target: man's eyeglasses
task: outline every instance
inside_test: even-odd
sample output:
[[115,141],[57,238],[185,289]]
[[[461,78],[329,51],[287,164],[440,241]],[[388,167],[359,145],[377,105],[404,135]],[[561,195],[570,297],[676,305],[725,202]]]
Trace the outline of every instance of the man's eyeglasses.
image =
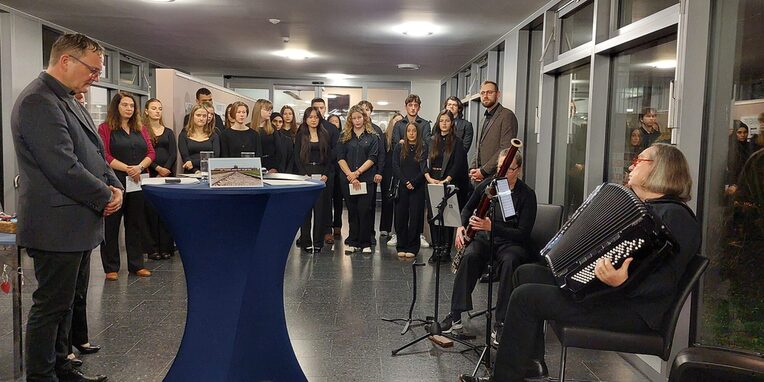
[[485,90],[487,91],[482,91],[478,94],[480,94],[480,96],[491,95],[497,92],[496,90]]
[[654,160],[650,159],[636,158],[632,161],[632,165],[635,167],[641,162],[651,162]]
[[98,77],[100,77],[102,70],[101,68],[97,68],[86,63],[82,61],[78,58],[72,55],[68,56],[86,67],[90,72],[91,76]]
[[518,167],[509,167],[508,170],[512,171],[516,171],[520,168]]

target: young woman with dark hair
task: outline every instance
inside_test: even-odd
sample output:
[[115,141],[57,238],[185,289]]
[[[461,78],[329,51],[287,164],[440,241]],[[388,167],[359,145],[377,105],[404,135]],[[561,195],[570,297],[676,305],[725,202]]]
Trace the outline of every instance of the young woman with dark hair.
[[331,142],[329,133],[322,125],[319,111],[312,107],[308,107],[305,111],[302,124],[296,136],[295,145],[295,165],[298,174],[312,177],[325,183],[326,185],[301,227],[299,242],[304,251],[315,253],[319,253],[323,246],[324,230],[330,218],[332,184],[335,166],[333,160],[334,143]]
[[296,117],[294,109],[290,106],[286,105],[281,107],[280,113],[283,119],[284,123],[282,130],[287,133],[291,136],[293,141],[297,131],[298,125],[296,122]]
[[420,247],[420,235],[423,231],[426,188],[425,175],[427,168],[427,148],[419,134],[417,125],[409,123],[406,128],[406,133],[403,144],[395,145],[394,152],[392,156],[392,166],[395,177],[399,179],[398,200],[395,207],[397,242],[396,246],[399,257],[414,258],[418,254]]
[[[467,161],[467,155],[462,142],[454,133],[455,123],[454,117],[451,111],[446,110],[437,115],[437,127],[433,132],[430,144],[429,157],[429,164],[425,176],[428,184],[453,184],[459,189],[457,196],[460,208],[466,204],[468,196]],[[450,256],[451,246],[453,239],[453,229],[444,227],[431,225],[430,228],[434,238],[440,238],[441,241],[437,247],[445,248],[442,253],[434,253],[429,262],[433,263],[436,257],[441,255],[441,259],[447,261]]]
[[[106,122],[99,126],[99,134],[104,141],[105,159],[125,187],[129,179],[134,182],[140,182],[140,177],[156,158],[149,134],[141,125],[139,115],[136,111],[135,97],[129,93],[119,92],[112,99],[108,107]],[[144,267],[143,242],[148,237],[144,209],[144,199],[142,191],[125,193],[122,209],[106,217],[104,243],[100,246],[102,261],[107,280],[117,280],[120,267],[120,260],[118,239],[120,225],[124,215],[125,224],[125,245],[127,253],[128,271],[142,277],[149,277],[152,273]]]
[[285,125],[283,116],[277,112],[273,112],[270,117],[272,125],[276,128],[277,142],[282,159],[282,172],[291,173],[295,173],[295,152],[294,148],[295,142],[295,137],[289,130],[285,130]]
[[[169,177],[174,175],[177,158],[177,146],[175,136],[172,130],[164,126],[162,115],[162,104],[156,97],[147,101],[144,108],[143,119],[144,128],[148,131],[155,153],[155,159],[149,166],[149,173],[151,177]],[[148,225],[148,232],[151,239],[145,244],[152,244],[148,249],[148,258],[155,260],[168,259],[174,254],[174,246],[172,237],[154,209],[149,203],[145,203],[145,212]]]

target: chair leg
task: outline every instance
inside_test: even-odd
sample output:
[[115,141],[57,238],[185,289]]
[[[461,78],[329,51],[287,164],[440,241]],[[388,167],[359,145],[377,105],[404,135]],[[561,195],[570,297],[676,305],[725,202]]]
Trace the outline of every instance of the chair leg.
[[566,358],[567,347],[565,346],[561,346],[561,358],[560,365],[559,378],[559,382],[564,382],[565,378],[565,374]]

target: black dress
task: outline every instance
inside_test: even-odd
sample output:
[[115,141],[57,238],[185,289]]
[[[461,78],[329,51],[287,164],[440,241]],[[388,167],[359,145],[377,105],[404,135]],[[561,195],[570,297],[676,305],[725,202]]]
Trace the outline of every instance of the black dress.
[[221,153],[219,137],[216,133],[212,133],[208,139],[203,141],[197,141],[189,138],[185,129],[179,134],[178,141],[178,145],[181,158],[183,163],[191,161],[193,169],[189,170],[184,169],[184,173],[194,173],[200,169],[200,151],[211,151],[214,153],[214,157],[220,157]]
[[[425,145],[420,157],[417,161],[415,147],[409,144],[395,145],[392,161],[393,172],[400,181],[399,188],[399,198],[396,204],[395,221],[396,233],[398,242],[397,247],[398,252],[418,253],[420,248],[420,235],[423,231],[426,185],[424,174],[427,168],[427,149]],[[407,150],[407,155],[403,159],[401,154],[402,150]],[[411,183],[413,191],[407,187],[406,183]]]
[[262,149],[261,159],[262,161],[262,166],[268,170],[276,169],[278,171],[283,171],[284,166],[280,151],[280,146],[279,135],[275,132],[269,135],[265,133],[260,134],[261,145]]
[[162,134],[158,136],[154,147],[156,158],[149,166],[150,177],[157,177],[158,175],[155,169],[159,166],[170,170],[170,176],[173,176],[175,172],[175,166],[177,159],[177,143],[173,132],[171,129],[165,128]]
[[228,128],[221,133],[220,141],[221,145],[221,157],[226,158],[240,158],[242,152],[254,152],[257,157],[258,153],[258,142],[259,134],[255,131],[251,129],[239,130]]

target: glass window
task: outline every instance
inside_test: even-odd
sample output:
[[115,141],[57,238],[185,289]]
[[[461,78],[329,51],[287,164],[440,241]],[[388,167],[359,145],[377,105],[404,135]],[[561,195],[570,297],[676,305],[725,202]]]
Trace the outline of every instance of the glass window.
[[346,115],[350,107],[356,104],[362,100],[362,88],[350,87],[324,87],[322,90],[322,97],[327,103],[327,115],[330,114]]
[[119,65],[119,84],[124,85],[136,87],[140,87],[140,66],[125,60],[120,60]]
[[282,106],[287,105],[292,107],[295,111],[295,117],[297,124],[301,123],[302,116],[305,109],[311,105],[311,101],[315,96],[315,86],[309,85],[276,85],[273,100],[274,110],[280,110]]
[[90,113],[91,117],[96,125],[97,126],[106,120],[108,105],[110,100],[108,90],[104,88],[96,86],[91,86],[90,90],[85,95],[86,100],[85,105],[86,110]]
[[108,51],[104,53],[103,60],[103,69],[99,77],[99,81],[106,80],[110,79],[111,77],[111,60],[112,54]]
[[675,77],[676,55],[676,36],[671,36],[669,41],[662,40],[646,46],[642,46],[616,55],[612,60],[612,70],[608,132],[609,141],[608,145],[607,178],[609,182],[622,184],[627,181],[628,168],[635,157],[644,149],[654,142],[670,142],[671,136],[668,127],[668,112],[670,100],[670,84]]
[[367,91],[367,100],[373,104],[374,108],[372,115],[372,122],[378,125],[385,132],[390,119],[394,113],[403,111],[405,99],[409,94],[409,89],[387,88],[369,88]]
[[763,0],[713,1],[706,107],[705,117],[708,143],[702,155],[706,166],[703,188],[704,232],[705,255],[711,260],[703,283],[696,341],[707,346],[718,346],[756,352],[764,352],[764,262],[764,176],[764,136],[761,130],[764,126],[764,68],[764,42],[761,38],[761,18],[764,5]]
[[464,80],[465,78],[464,94],[462,94],[462,98],[473,93],[474,91],[474,84],[472,83],[472,79],[471,72],[467,72],[465,75]]
[[42,45],[43,53],[42,51],[43,65],[43,69],[47,69],[52,48],[53,43],[63,34],[61,32],[54,30],[45,26],[42,26]]
[[[248,97],[256,100],[259,99],[269,99],[269,93],[270,95],[269,89],[255,88],[235,88],[234,91],[238,93]],[[279,108],[274,107],[274,110],[280,110],[280,106]]]
[[618,21],[618,27],[620,28],[639,20],[647,17],[653,14],[676,4],[679,4],[679,0],[619,0],[618,11],[619,18]]
[[553,203],[562,205],[564,209],[564,215],[567,219],[582,202],[584,197],[584,174],[586,165],[585,160],[587,139],[588,119],[589,89],[590,65],[587,64],[558,76],[556,80],[555,121],[554,125],[553,160]]
[[487,81],[488,71],[488,65],[489,64],[485,63],[479,67],[479,84],[482,84],[486,79]]
[[594,5],[592,1],[572,11],[566,14],[560,18],[561,37],[560,46],[560,54],[582,45],[592,40],[593,28]]
[[525,118],[524,150],[525,154],[524,159],[523,171],[524,181],[531,185],[535,185],[536,163],[537,151],[537,138],[535,132],[537,120],[539,96],[539,86],[541,65],[540,58],[542,53],[543,35],[543,30],[541,25],[529,30],[529,45],[527,83],[527,94]]

